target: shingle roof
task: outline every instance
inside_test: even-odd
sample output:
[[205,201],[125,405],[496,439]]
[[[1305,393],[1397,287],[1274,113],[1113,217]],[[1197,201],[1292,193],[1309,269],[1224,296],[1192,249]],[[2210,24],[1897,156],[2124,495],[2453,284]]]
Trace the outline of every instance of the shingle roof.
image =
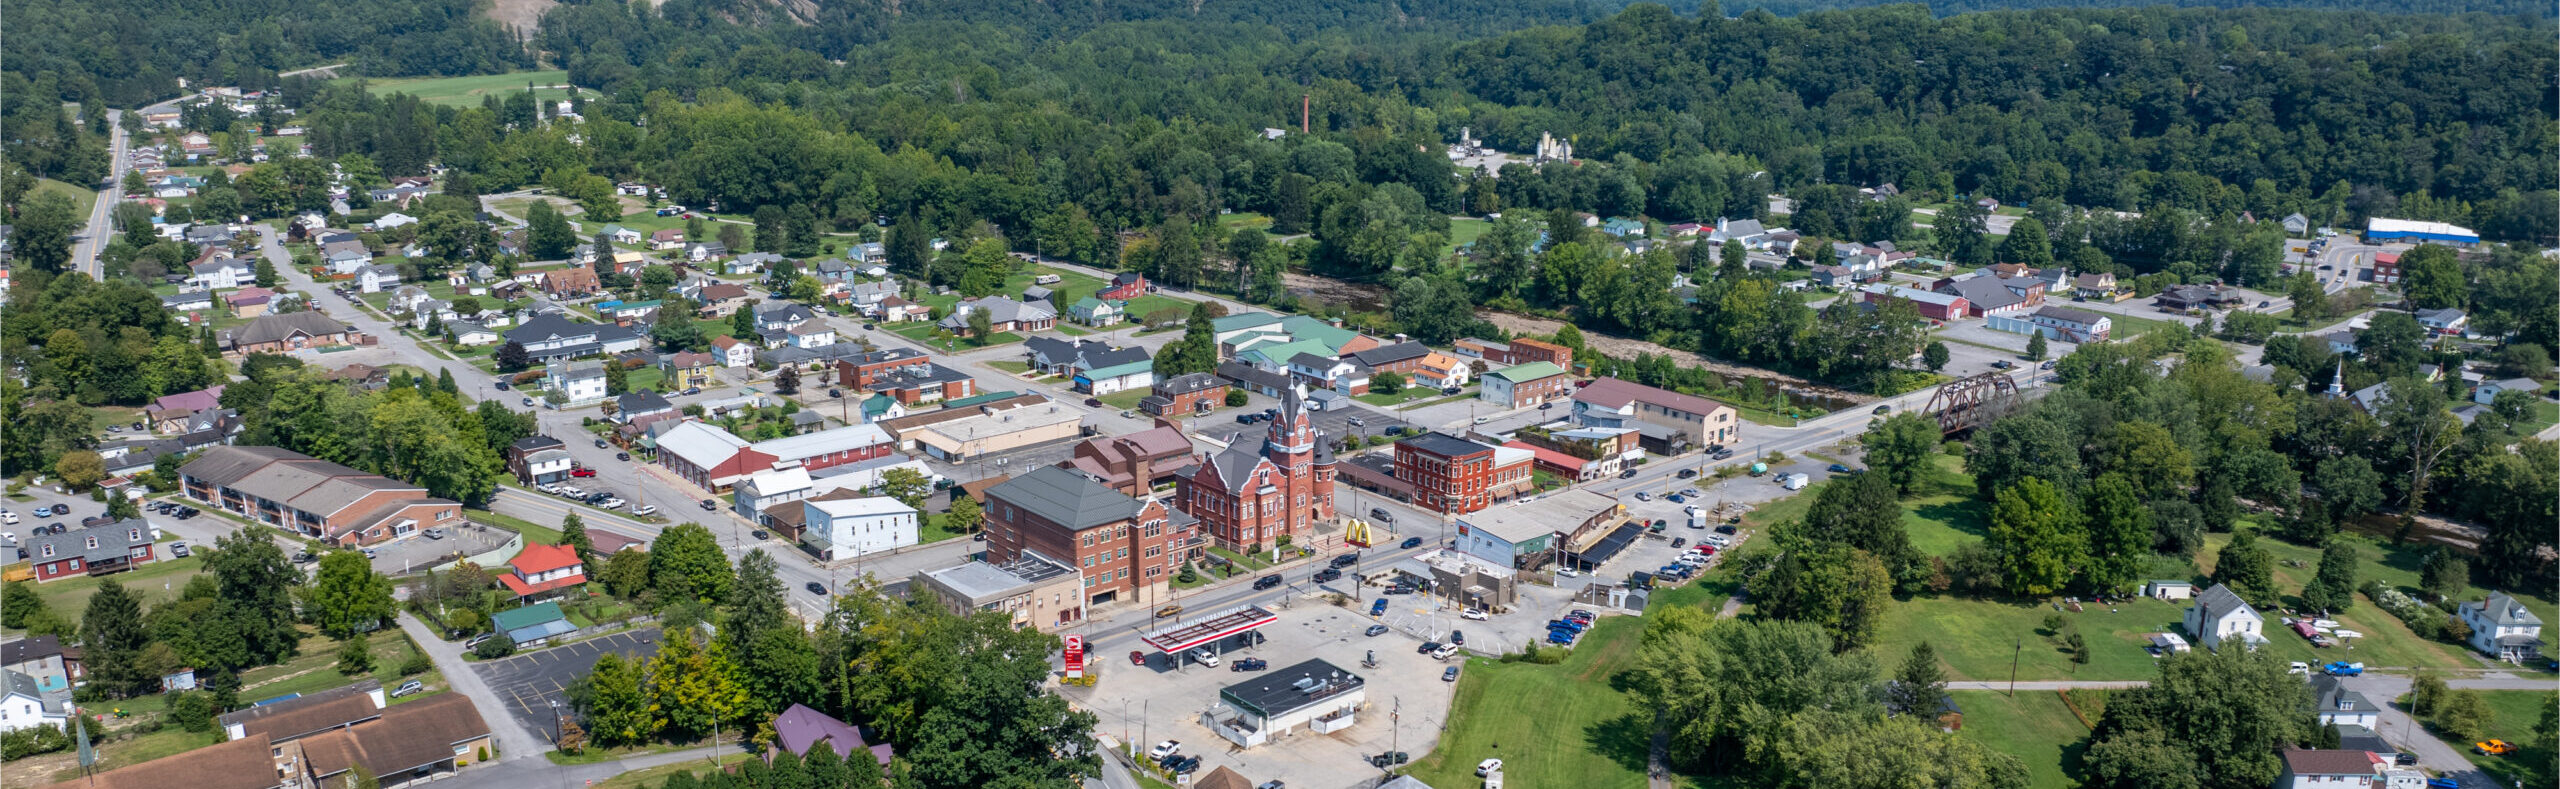
[[2383,762],[2368,751],[2287,749],[2282,754],[2288,773],[2296,776],[2315,775],[2375,775]]
[[1611,408],[1624,407],[1627,403],[1638,401],[1664,408],[1702,415],[1708,415],[1732,407],[1707,398],[1684,394],[1614,378],[1601,378],[1582,388],[1572,398],[1576,400]]
[[304,747],[314,773],[324,779],[360,764],[377,775],[404,775],[419,768],[455,758],[455,746],[490,735],[489,728],[468,696],[448,692],[383,710],[379,720],[310,739]]
[[369,694],[380,690],[380,684],[372,679],[365,679],[351,684],[225,714],[218,719],[225,726],[240,725],[245,733],[245,739],[265,741],[287,741],[377,716],[379,712]]
[[45,789],[169,789],[174,786],[189,789],[270,789],[278,785],[269,743],[252,739],[226,741],[191,751],[103,772],[89,778],[47,785]]
[[2037,310],[2034,314],[2040,316],[2087,325],[2095,323],[2103,317],[2095,313],[2066,307],[2052,306],[2046,306]]
[[1072,530],[1080,530],[1131,519],[1139,513],[1143,505],[1137,500],[1103,486],[1086,476],[1054,467],[1044,466],[1015,477],[989,490],[988,495],[1029,511]]
[[[144,520],[134,518],[67,530],[63,533],[30,536],[24,545],[29,557],[38,562],[76,557],[91,563],[127,556],[133,548],[151,543],[151,526]],[[91,538],[98,540],[95,548],[87,546]],[[43,550],[46,546],[53,548],[50,555]]]
[[2195,605],[2202,609],[2202,621],[2209,624],[2222,618],[2233,611],[2246,610],[2255,615],[2256,611],[2225,584],[2216,584],[2197,597]]
[[858,728],[795,702],[775,718],[773,725],[776,738],[783,749],[804,757],[815,743],[824,741],[842,757],[850,758],[856,750],[871,751],[881,764],[887,764],[892,756],[888,745],[873,746],[868,744]]
[[1355,352],[1350,355],[1365,364],[1376,367],[1422,357],[1432,352],[1428,347],[1418,342],[1404,342]]
[[2480,603],[2465,603],[2462,607],[2482,611],[2481,617],[2493,625],[2518,626],[2530,626],[2542,624],[2537,617],[2506,593],[2491,593]]
[[283,341],[297,334],[316,336],[342,333],[346,331],[345,325],[323,314],[315,312],[298,312],[283,314],[269,314],[258,317],[234,335],[234,343],[247,345]]
[[1156,393],[1170,395],[1191,393],[1226,386],[1226,382],[1214,375],[1207,373],[1188,373],[1157,381],[1153,388]]

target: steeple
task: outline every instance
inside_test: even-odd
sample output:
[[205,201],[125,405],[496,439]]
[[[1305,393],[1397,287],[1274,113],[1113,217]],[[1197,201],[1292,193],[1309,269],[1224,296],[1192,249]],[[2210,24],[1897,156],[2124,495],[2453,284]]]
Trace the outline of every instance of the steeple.
[[[1290,455],[1311,452],[1315,443],[1312,426],[1304,410],[1302,385],[1294,385],[1282,393],[1282,401],[1275,418],[1269,428],[1265,454],[1274,456],[1275,462],[1281,462],[1279,455]],[[1282,462],[1284,466],[1293,464]]]
[[2337,361],[2337,366],[2332,379],[2325,392],[2325,396],[2332,399],[2344,397],[2343,380],[2343,358]]

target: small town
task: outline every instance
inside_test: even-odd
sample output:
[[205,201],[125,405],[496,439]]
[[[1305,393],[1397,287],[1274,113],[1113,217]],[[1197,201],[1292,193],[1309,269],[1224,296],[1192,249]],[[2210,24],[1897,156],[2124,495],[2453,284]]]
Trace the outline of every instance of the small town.
[[[1103,22],[989,8],[812,10],[781,4],[481,4],[435,22],[338,7],[170,11],[223,36],[219,67],[153,54],[106,69],[54,41],[117,30],[53,2],[22,18],[35,64],[7,67],[8,98],[0,163],[0,789],[382,789],[386,787],[1278,789],[1930,787],[2494,789],[2560,785],[2560,664],[2540,635],[2560,603],[2560,171],[2547,144],[2496,138],[2507,89],[2418,65],[2445,42],[2290,32],[2372,23],[2360,0],[2296,11],[1933,3],[1909,16],[1853,3],[1505,10],[1460,26],[1432,16],[1362,33],[1371,10],[1121,8]],[[2082,121],[2006,96],[1885,87],[1900,66],[1834,64],[1829,78],[1711,56],[1725,45],[1839,53],[1794,32],[1896,36],[1885,58],[1948,57],[1966,23],[2011,31],[1996,57],[2065,29],[2070,67],[2221,54],[2194,82],[2266,117],[2244,122],[2078,74],[2031,76]],[[2395,106],[2401,128],[2297,138],[2370,102],[2300,98],[2255,59],[2355,64],[2388,91],[2441,90],[2477,107]],[[2405,11],[2485,56],[2558,79],[2549,9],[2495,16]],[[1653,57],[1814,132],[1681,111],[1634,62]],[[2479,149],[2374,169],[2364,160],[2436,144],[2408,124],[2466,124]],[[1350,54],[1298,52],[1241,25],[1266,18]],[[408,38],[355,47],[297,26]],[[2249,126],[2260,166],[2223,158]],[[1839,112],[1898,116],[1851,132]],[[2527,127],[2560,119],[2544,91]]]

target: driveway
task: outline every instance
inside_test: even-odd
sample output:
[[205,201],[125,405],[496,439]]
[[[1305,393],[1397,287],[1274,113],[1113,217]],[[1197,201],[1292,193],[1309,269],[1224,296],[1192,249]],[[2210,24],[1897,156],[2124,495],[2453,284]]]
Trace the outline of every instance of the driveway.
[[[2454,779],[2466,787],[2492,789],[2499,784],[2471,765],[2463,747],[2443,742],[2418,724],[2395,700],[2409,691],[2412,682],[2406,677],[2368,673],[2343,679],[2345,686],[2381,704],[2381,725],[2378,732],[2388,741],[2419,757],[2420,765]],[[2547,681],[2539,684],[2539,689],[2549,691],[2553,685]]]
[[454,691],[471,699],[477,711],[489,726],[499,747],[498,761],[504,762],[533,757],[549,749],[548,739],[537,736],[510,712],[502,700],[464,658],[459,644],[446,641],[412,614],[404,612],[397,616],[402,629],[431,659]]

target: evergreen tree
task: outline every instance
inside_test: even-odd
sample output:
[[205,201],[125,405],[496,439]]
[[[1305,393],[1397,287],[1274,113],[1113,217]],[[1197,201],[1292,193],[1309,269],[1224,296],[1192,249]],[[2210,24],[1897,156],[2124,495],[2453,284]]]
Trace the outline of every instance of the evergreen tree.
[[736,570],[736,581],[728,590],[729,619],[723,633],[731,642],[734,649],[744,650],[765,629],[782,624],[787,615],[783,587],[778,575],[778,562],[759,547],[751,550],[739,560]]
[[117,581],[110,579],[101,582],[97,591],[90,597],[82,621],[80,636],[85,652],[83,657],[90,683],[111,697],[122,698],[146,691],[159,677],[142,664],[141,655],[150,638],[143,627],[140,603]]
[[2030,334],[2025,353],[2030,361],[2043,361],[2048,353],[2047,341],[2041,330]]
[[436,388],[441,392],[458,395],[459,391],[458,385],[449,368],[440,368],[438,374]]
[[1914,646],[1895,676],[1895,684],[1888,689],[1888,708],[1908,714],[1934,715],[1940,700],[1945,696],[1946,680],[1933,646],[1926,640]]
[[2345,610],[2352,606],[2357,554],[2343,537],[2333,537],[2324,551],[2313,580],[2305,586],[2301,596],[2307,609],[2325,614],[2334,614]]
[[2271,600],[2274,594],[2274,585],[2272,572],[2273,556],[2260,545],[2256,534],[2249,530],[2238,530],[2217,555],[2212,580],[2230,586],[2244,597],[2262,601]]
[[594,547],[581,518],[577,513],[573,512],[564,517],[561,526],[563,544],[573,550],[579,562],[585,567],[596,568]]
[[2466,561],[2446,547],[2438,546],[2429,551],[2420,568],[2420,588],[2438,599],[2451,599],[2460,597],[2467,590],[2469,581],[2469,568]]

